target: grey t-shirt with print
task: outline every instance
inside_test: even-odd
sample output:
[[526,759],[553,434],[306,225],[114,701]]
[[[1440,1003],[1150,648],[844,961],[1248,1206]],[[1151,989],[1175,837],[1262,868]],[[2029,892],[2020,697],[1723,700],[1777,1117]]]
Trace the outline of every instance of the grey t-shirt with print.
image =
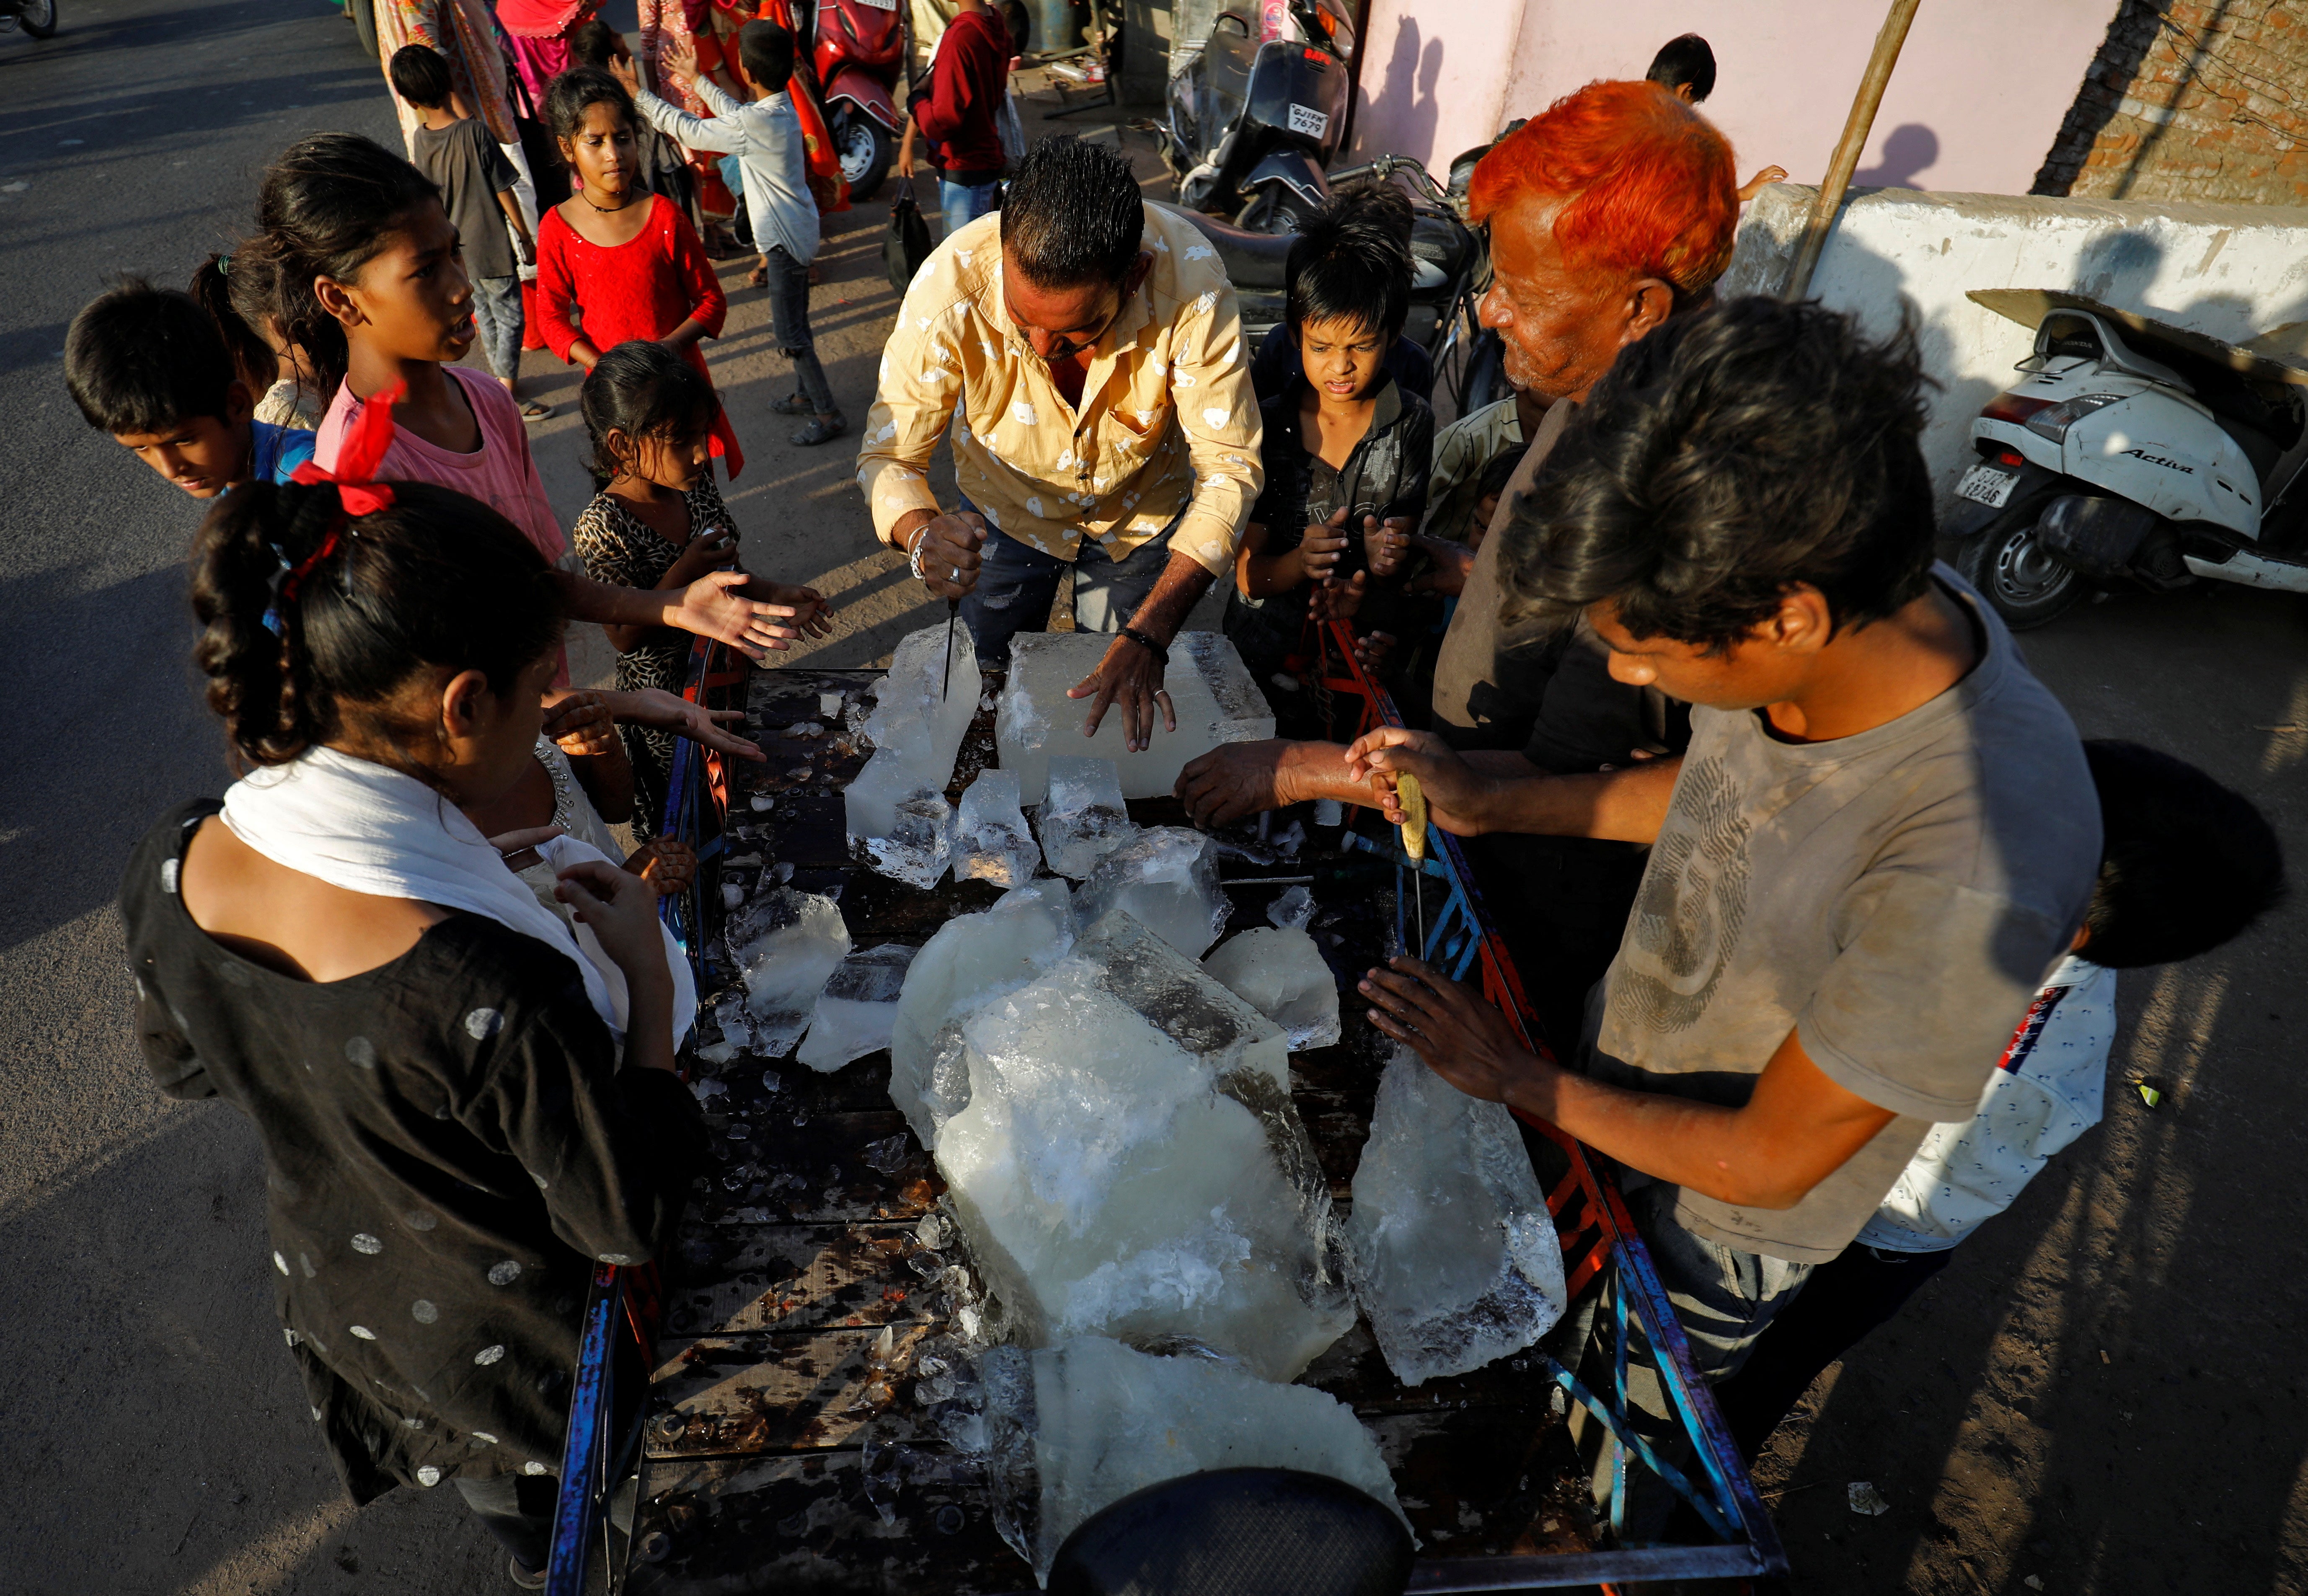
[[1974,618],[1984,656],[1962,682],[1897,720],[1850,737],[1802,745],[1776,739],[1757,712],[1692,709],[1692,736],[1619,952],[1589,1006],[1588,1071],[1598,1080],[1735,1107],[1791,1029],[1831,1080],[1899,1116],[1790,1209],[1744,1208],[1684,1189],[1675,1212],[1688,1229],[1736,1249],[1813,1264],[1834,1257],[1865,1224],[1934,1121],[1968,1120],[2006,1041],[2081,921],[2097,873],[2101,838],[2097,795],[2076,731],[2063,708],[2026,669],[2007,631],[1944,565],[1934,575]]

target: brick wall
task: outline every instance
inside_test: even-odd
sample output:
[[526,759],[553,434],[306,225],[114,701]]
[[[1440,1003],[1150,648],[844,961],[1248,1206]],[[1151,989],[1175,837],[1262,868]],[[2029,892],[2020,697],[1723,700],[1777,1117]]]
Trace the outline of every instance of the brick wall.
[[2308,206],[2308,0],[2123,0],[2031,190],[2037,194],[2140,201],[2204,201]]

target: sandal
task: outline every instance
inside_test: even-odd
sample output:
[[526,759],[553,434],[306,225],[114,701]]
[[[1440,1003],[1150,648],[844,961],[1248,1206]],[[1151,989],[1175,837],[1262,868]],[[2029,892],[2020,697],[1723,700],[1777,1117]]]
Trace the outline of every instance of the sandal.
[[804,394],[797,393],[772,402],[769,407],[772,413],[788,416],[813,416],[816,414],[814,405]]
[[534,400],[522,403],[521,414],[525,422],[533,422],[547,418],[555,413],[555,407],[546,402]]
[[767,285],[767,267],[758,264],[748,272],[745,279],[745,286],[751,288],[765,288]]
[[846,430],[846,419],[838,412],[832,415],[814,416],[808,424],[792,434],[790,440],[796,445],[806,447],[821,444],[842,434]]

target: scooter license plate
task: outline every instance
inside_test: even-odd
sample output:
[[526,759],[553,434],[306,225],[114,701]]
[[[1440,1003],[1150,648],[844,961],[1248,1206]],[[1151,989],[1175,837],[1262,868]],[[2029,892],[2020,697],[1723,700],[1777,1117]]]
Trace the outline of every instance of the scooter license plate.
[[1955,490],[1958,495],[1994,508],[2002,508],[2020,478],[2014,474],[1983,465],[1971,468],[1959,481]]
[[897,0],[859,0],[859,3],[874,8],[894,12],[897,8]]
[[1288,128],[1293,133],[1318,140],[1326,137],[1330,116],[1324,112],[1295,102],[1288,105],[1287,116]]

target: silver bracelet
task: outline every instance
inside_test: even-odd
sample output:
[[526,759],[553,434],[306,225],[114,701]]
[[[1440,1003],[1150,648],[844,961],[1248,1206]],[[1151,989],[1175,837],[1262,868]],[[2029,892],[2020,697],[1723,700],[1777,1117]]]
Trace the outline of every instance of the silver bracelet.
[[908,566],[913,579],[926,581],[922,564],[922,559],[927,544],[927,523],[925,523],[908,556]]

